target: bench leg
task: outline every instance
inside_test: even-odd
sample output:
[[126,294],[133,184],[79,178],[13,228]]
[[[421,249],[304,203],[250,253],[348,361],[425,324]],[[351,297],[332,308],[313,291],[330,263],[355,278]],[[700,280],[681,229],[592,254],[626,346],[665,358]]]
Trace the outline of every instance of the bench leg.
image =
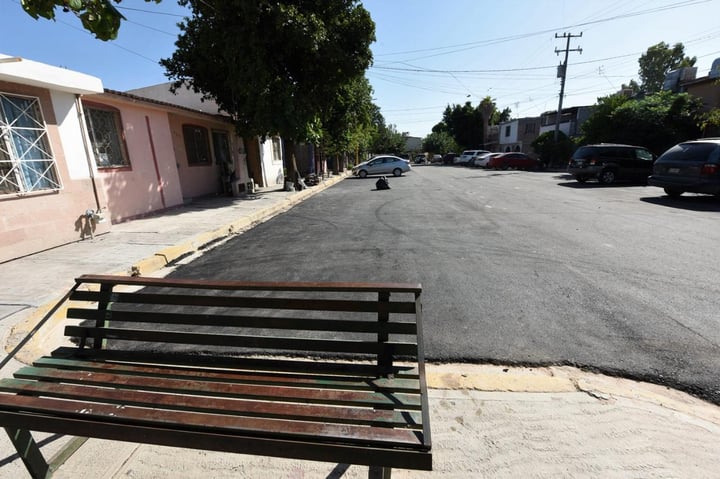
[[391,479],[391,474],[392,468],[388,467],[376,466],[369,466],[369,479]]
[[37,444],[31,435],[29,431],[11,428],[5,428],[5,429],[28,471],[33,479],[48,479],[52,473],[48,464],[43,457]]

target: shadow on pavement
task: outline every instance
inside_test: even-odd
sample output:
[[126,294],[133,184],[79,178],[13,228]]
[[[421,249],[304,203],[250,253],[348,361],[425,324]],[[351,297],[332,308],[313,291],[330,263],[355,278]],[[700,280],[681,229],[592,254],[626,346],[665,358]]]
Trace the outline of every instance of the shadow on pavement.
[[696,196],[684,196],[677,198],[671,198],[667,196],[648,197],[642,198],[639,200],[649,203],[670,208],[680,209],[693,211],[716,212],[720,212],[720,198],[711,196],[698,195]]

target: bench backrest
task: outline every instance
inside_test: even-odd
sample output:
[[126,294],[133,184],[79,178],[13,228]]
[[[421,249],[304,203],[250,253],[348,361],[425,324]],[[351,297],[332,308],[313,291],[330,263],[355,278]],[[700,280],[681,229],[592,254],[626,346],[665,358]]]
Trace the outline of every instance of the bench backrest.
[[93,275],[85,275],[76,279],[76,290],[71,294],[72,307],[68,308],[67,317],[81,321],[66,327],[65,334],[77,339],[80,348],[133,350],[137,349],[234,355],[241,354],[317,355],[344,358],[373,358],[383,374],[391,374],[395,359],[423,362],[421,323],[421,285],[415,284],[382,283],[258,282],[221,281]]

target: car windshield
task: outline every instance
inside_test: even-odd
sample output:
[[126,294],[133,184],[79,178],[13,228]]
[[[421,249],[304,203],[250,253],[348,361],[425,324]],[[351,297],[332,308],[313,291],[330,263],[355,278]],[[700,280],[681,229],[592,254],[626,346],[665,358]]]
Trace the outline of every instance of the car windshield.
[[677,145],[666,152],[662,155],[663,160],[674,161],[713,161],[717,162],[720,157],[720,145],[713,143],[687,143]]

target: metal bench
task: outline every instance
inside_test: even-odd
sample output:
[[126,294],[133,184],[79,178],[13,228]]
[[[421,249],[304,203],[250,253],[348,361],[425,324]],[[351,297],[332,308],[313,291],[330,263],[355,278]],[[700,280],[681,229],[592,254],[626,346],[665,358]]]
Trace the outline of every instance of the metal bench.
[[0,380],[0,423],[6,430],[33,478],[47,478],[67,458],[67,453],[47,462],[30,431],[209,450],[369,466],[370,477],[390,477],[392,468],[432,470],[429,414],[421,331],[421,286],[416,284],[372,283],[300,283],[249,282],[83,275],[68,294],[65,335],[72,341],[14,373],[14,377]]

